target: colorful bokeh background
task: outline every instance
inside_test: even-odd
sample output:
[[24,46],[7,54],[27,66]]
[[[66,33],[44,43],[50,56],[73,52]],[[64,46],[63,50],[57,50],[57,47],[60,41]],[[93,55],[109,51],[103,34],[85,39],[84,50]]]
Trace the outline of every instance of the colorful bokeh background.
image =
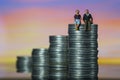
[[78,9],[80,10],[80,14],[83,15],[85,10],[85,9],[89,9],[91,14],[92,14],[94,19],[94,23],[99,25],[99,40],[98,38],[99,44],[99,64],[120,64],[120,0],[0,0],[0,64],[14,64],[16,60],[16,56],[27,55],[31,56],[31,52],[33,48],[48,48],[49,46],[49,35],[68,35],[67,30],[68,32],[68,24],[74,23],[73,22],[73,17],[75,13],[75,10]]

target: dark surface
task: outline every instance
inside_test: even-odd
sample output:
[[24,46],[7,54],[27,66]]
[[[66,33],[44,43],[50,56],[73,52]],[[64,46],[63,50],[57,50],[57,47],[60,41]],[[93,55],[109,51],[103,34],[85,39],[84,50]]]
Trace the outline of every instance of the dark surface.
[[[20,78],[22,79],[12,78],[9,79],[5,78],[0,78],[0,80],[30,80],[32,79],[22,78],[24,79]],[[104,79],[98,79],[101,80],[120,80],[120,79],[111,79],[105,78],[107,79],[102,78]]]

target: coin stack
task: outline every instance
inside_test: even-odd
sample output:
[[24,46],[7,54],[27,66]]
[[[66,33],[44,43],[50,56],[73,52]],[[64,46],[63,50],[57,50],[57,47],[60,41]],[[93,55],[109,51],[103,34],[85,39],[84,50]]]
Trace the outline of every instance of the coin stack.
[[17,56],[16,66],[18,74],[19,73],[30,73],[31,71],[32,65],[31,67],[32,62],[31,64],[32,60],[31,62],[31,57],[27,56]]
[[49,39],[50,44],[49,49],[49,56],[50,66],[49,64],[50,68],[50,75],[49,73],[50,77],[50,80],[66,80],[67,78],[67,59],[68,45],[68,37],[63,35],[59,35],[57,36],[50,36]]
[[32,54],[32,80],[48,80],[49,76],[49,62],[48,49],[44,48],[39,48],[41,49],[33,49]]
[[98,57],[97,58],[98,53],[98,49],[97,51],[98,45],[97,40],[98,36],[97,31],[98,33],[97,29],[98,31],[98,25],[94,24],[91,25],[91,30],[87,31],[85,31],[85,26],[83,24],[80,26],[80,30],[76,31],[75,28],[74,24],[69,24],[69,31],[68,29],[69,37],[69,53],[68,51],[69,55],[69,67],[68,71],[69,75],[69,79],[74,80],[85,80],[83,79],[90,80],[97,80],[98,78],[98,61],[97,63]]

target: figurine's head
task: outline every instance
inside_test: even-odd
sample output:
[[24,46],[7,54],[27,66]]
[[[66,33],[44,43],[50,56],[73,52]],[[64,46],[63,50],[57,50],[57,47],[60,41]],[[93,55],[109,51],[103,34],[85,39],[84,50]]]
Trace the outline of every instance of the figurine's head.
[[75,14],[79,14],[80,11],[78,10],[74,11],[77,13]]
[[87,8],[85,11],[86,14],[89,14],[89,10]]

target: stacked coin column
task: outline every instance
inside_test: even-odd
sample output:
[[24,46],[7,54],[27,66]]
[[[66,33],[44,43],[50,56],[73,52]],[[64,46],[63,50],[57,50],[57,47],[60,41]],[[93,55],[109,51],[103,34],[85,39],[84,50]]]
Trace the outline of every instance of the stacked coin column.
[[49,76],[49,60],[48,53],[48,49],[42,48],[40,49],[33,49],[32,54],[32,80],[48,80]]
[[50,80],[66,80],[67,76],[67,56],[68,42],[68,37],[67,36],[63,36],[59,35],[57,36],[50,36],[49,39],[50,44],[49,49],[49,56],[50,66],[49,64],[50,68]]
[[30,73],[31,71],[32,65],[31,67],[32,62],[31,64],[32,60],[31,62],[31,57],[27,56],[17,56],[16,66],[17,70],[17,72],[22,73]]
[[80,30],[78,31],[75,30],[75,28],[74,24],[70,24],[69,27],[69,32],[68,30],[69,36],[69,78],[73,80],[73,79],[76,80],[82,79],[91,80],[96,80],[98,79],[97,74],[98,76],[98,64],[97,60],[98,58],[97,56],[98,52],[97,48],[98,48],[97,38],[98,36],[97,32],[98,32],[97,30],[98,26],[94,24],[91,25],[91,30],[89,31],[85,31],[85,29],[84,25],[82,25],[80,26]]

